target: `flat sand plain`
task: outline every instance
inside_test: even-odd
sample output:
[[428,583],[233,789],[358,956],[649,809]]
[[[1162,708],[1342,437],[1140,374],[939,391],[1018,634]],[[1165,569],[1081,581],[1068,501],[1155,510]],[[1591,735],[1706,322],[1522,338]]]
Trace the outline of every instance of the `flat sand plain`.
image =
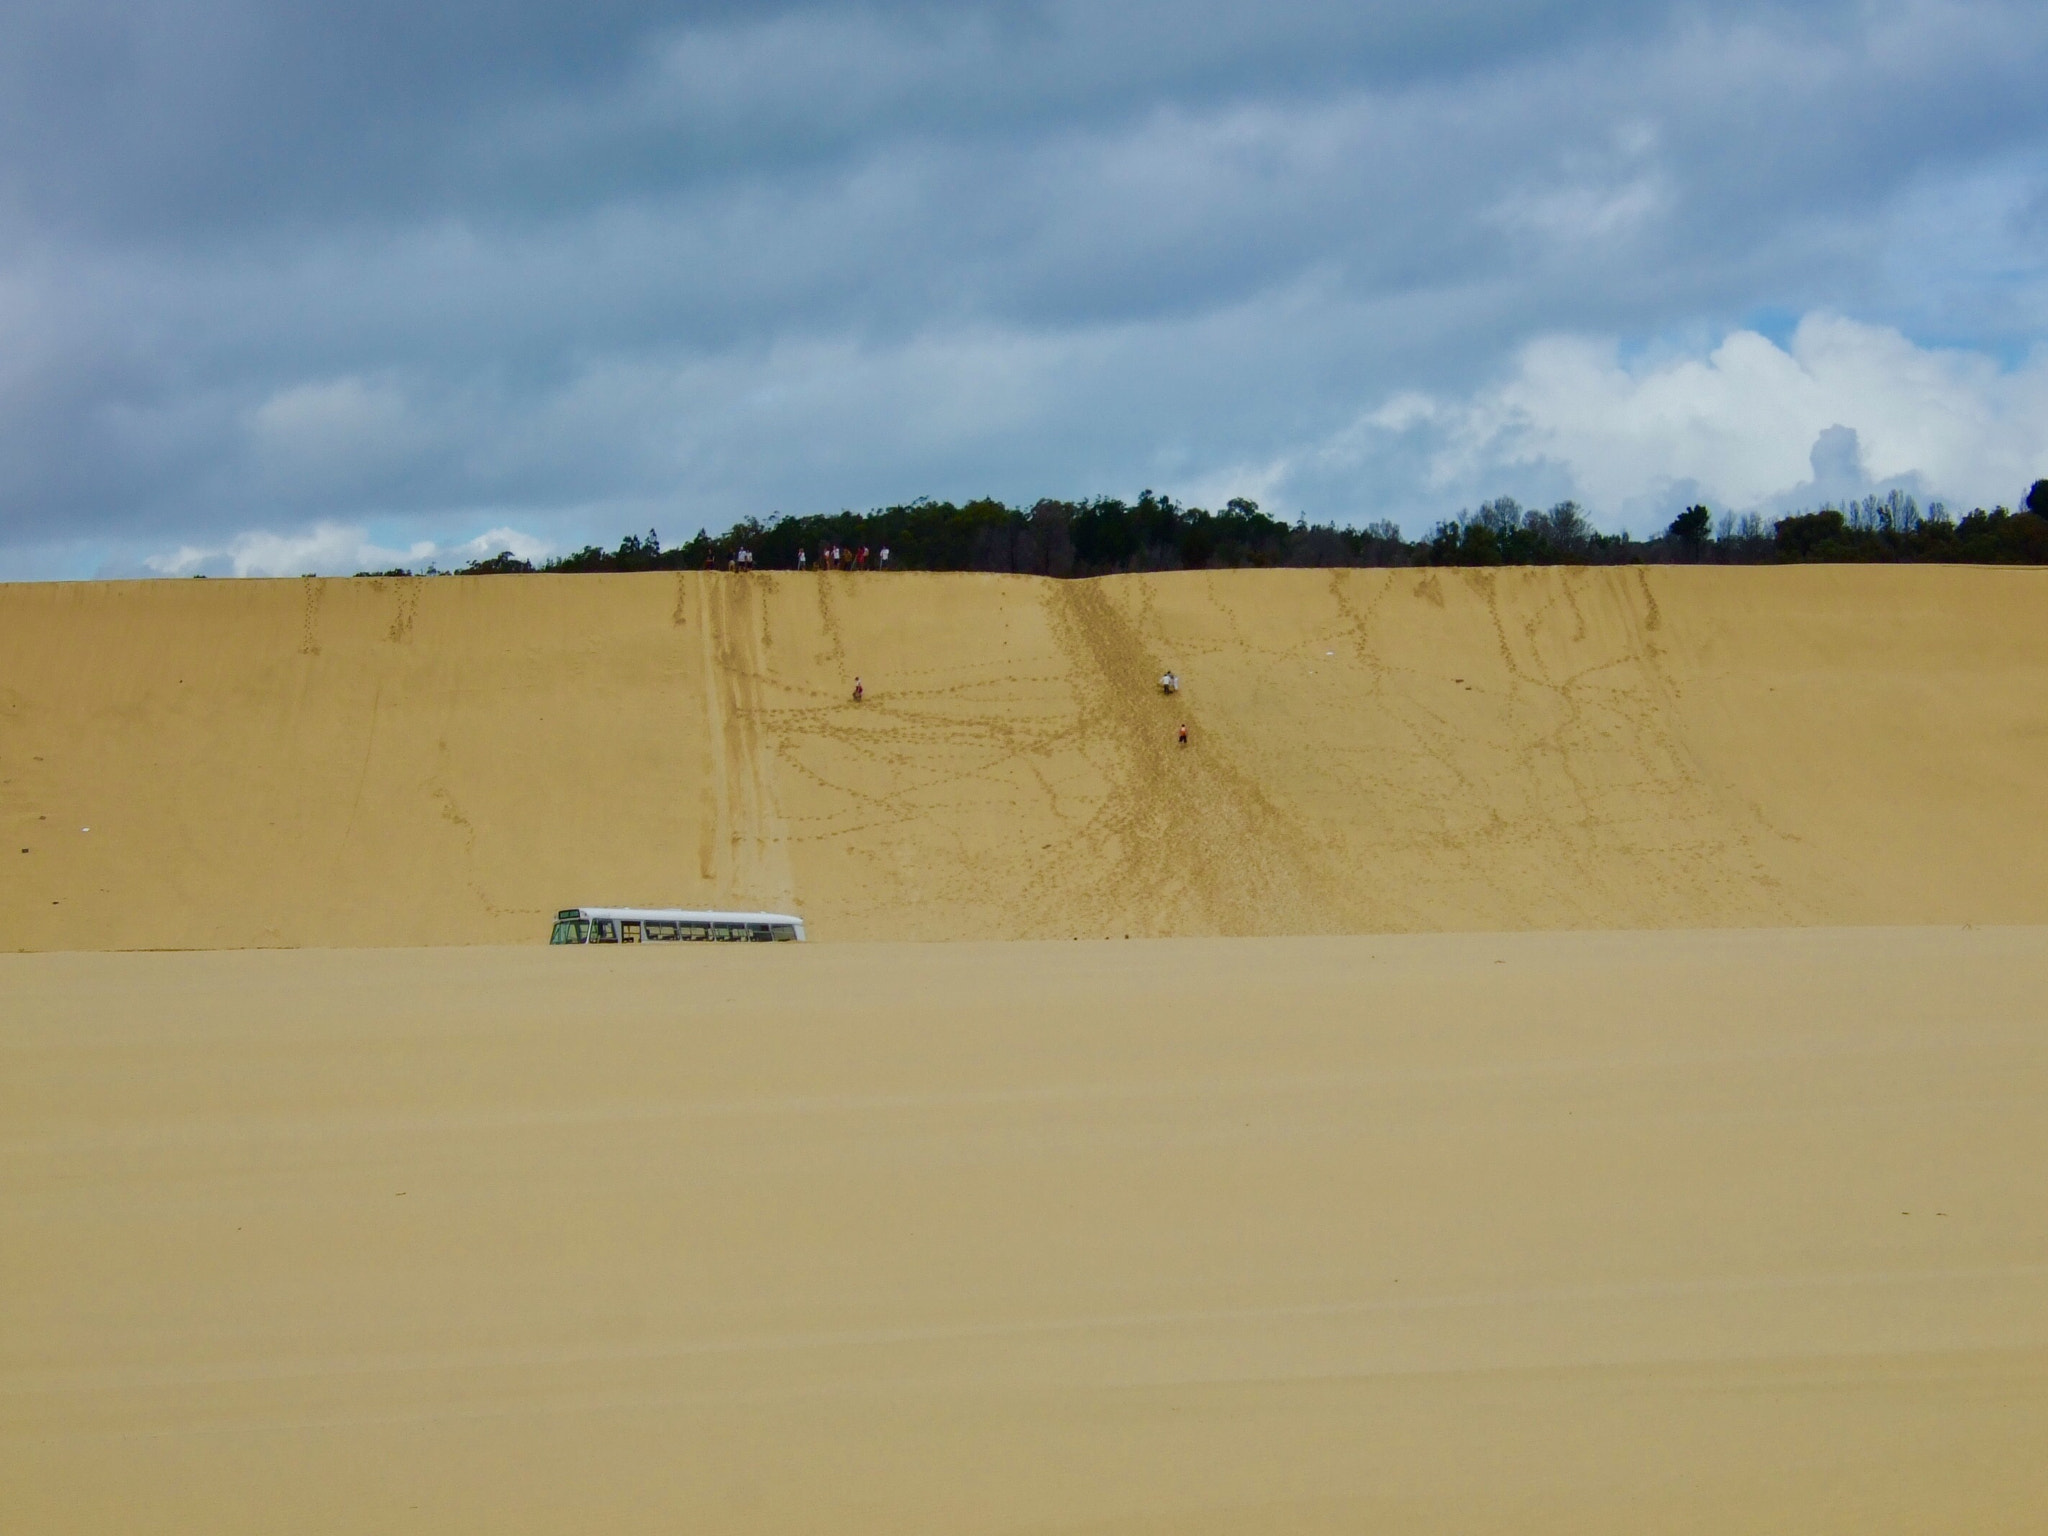
[[[821,939],[981,939],[2048,921],[2048,818],[2039,814],[2048,737],[2048,571],[1908,566],[1472,571],[1234,571],[1061,581],[970,575],[648,575],[15,585],[0,596],[0,950],[526,943],[543,938],[554,910],[574,904],[794,906]],[[1154,687],[1168,665],[1187,683],[1173,700]]]
[[1560,1532],[2034,1532],[2048,1506],[2048,929],[1920,929],[549,950],[543,947],[0,956],[0,1526],[18,1532]]

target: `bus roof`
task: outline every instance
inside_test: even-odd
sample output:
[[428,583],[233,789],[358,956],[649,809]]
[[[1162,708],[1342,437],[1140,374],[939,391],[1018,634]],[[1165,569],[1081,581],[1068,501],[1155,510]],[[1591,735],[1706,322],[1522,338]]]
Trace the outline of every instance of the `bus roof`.
[[670,921],[713,924],[738,923],[801,924],[803,920],[793,915],[768,912],[617,908],[613,907],[583,907],[558,911],[557,920],[613,919],[627,921]]

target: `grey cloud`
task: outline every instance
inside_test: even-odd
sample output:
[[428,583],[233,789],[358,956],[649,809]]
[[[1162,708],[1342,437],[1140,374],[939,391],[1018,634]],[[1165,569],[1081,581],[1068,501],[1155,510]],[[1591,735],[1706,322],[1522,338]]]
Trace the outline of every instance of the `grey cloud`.
[[[2030,5],[1258,5],[731,6],[375,4],[318,14],[252,0],[11,9],[0,24],[0,462],[0,545],[85,536],[132,542],[329,518],[588,520],[659,512],[679,530],[694,518],[909,497],[1215,484],[1240,469],[1321,515],[1409,514],[1429,500],[1419,463],[1314,450],[1400,389],[1476,389],[1535,334],[1573,330],[1656,341],[1735,325],[1761,310],[1839,309],[1879,322],[1964,313],[1934,293],[1982,288],[1968,262],[1998,239],[2024,294],[2043,268],[2011,234],[2033,206],[2012,193],[1967,248],[1899,233],[1899,209],[2048,151],[2048,22]],[[2039,343],[2044,316],[2018,299],[1969,309],[1966,342],[2006,355]]]
[[1933,500],[1925,476],[1915,472],[1880,478],[1872,475],[1866,463],[1859,432],[1838,423],[1819,432],[1810,453],[1811,478],[1795,484],[1760,504],[1767,517],[1824,507],[1842,509],[1867,496],[1883,497],[1894,491],[1920,501]]
[[1868,479],[1858,432],[1839,423],[1824,429],[1818,436],[1809,456],[1813,474],[1812,486],[1822,497],[1860,494]]

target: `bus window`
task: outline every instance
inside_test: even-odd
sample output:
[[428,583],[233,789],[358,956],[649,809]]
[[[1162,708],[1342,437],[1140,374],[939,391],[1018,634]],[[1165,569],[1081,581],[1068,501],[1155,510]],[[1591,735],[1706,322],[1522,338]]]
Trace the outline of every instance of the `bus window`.
[[802,920],[768,913],[759,914],[708,912],[675,916],[670,909],[612,909],[596,916],[588,909],[559,912],[550,930],[550,944],[623,944],[687,942],[801,942],[805,936]]

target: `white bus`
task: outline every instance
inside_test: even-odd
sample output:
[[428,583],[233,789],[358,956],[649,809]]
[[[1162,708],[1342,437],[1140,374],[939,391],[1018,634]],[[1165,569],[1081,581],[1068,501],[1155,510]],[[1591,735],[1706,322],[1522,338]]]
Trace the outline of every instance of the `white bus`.
[[558,911],[550,943],[554,944],[682,942],[805,942],[804,921],[792,915],[760,912],[693,911],[670,909],[578,908]]

